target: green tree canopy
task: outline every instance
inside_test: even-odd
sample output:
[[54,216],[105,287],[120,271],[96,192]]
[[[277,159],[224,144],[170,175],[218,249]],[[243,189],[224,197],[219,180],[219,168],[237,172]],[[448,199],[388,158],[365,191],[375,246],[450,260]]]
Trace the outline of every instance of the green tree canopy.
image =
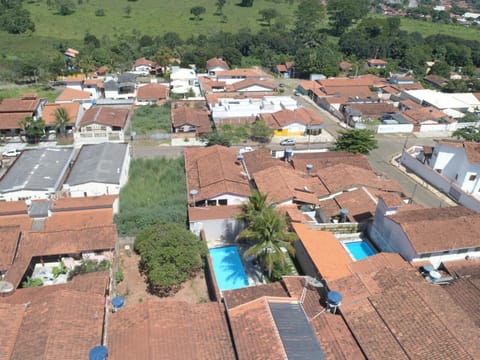
[[277,10],[273,8],[266,8],[261,10],[260,9],[259,13],[262,18],[262,20],[268,23],[268,25],[271,25],[271,21],[277,17],[279,15]]
[[353,153],[367,154],[373,149],[377,148],[377,141],[375,138],[375,134],[373,131],[364,129],[353,129],[349,130],[343,130],[339,131],[340,136],[338,138],[336,142],[336,151],[345,151]]
[[468,141],[480,142],[480,130],[478,127],[474,126],[469,126],[471,127],[460,128],[462,129],[457,129],[453,134],[454,137]]
[[261,120],[257,120],[251,125],[250,132],[250,138],[255,141],[261,142],[262,143],[266,143],[270,142],[271,138],[273,137],[274,131],[267,125],[265,121]]
[[44,134],[45,127],[45,123],[42,118],[36,119],[32,117],[24,117],[19,123],[20,128],[22,129],[28,142],[31,143],[37,143]]
[[177,224],[156,224],[145,229],[138,235],[135,241],[134,246],[135,251],[141,256],[140,267],[146,275],[150,292],[161,297],[170,295],[178,291],[183,282],[193,277],[201,270],[203,265],[202,258],[206,253],[206,244],[196,236],[182,226]]
[[252,223],[256,216],[258,216],[267,206],[267,194],[263,194],[257,190],[254,190],[248,200],[248,201],[242,204],[242,213],[237,216],[237,219],[243,222],[247,228],[251,223]]
[[321,22],[325,17],[325,6],[316,0],[305,0],[300,2],[295,13],[296,18],[295,25],[295,29],[294,33],[298,43],[301,45],[313,48],[325,42],[326,36],[319,31]]
[[258,260],[270,278],[275,264],[285,267],[286,263],[285,255],[282,250],[283,247],[292,255],[296,252],[292,244],[297,238],[295,234],[288,231],[285,217],[278,213],[271,207],[266,207],[253,218],[248,227],[242,230],[238,236],[239,240],[246,240],[250,242],[250,248],[244,253],[244,257],[253,256]]
[[207,146],[219,145],[229,147],[231,146],[231,140],[226,136],[222,134],[217,131],[213,132],[207,136],[207,142],[206,146],[209,147]]
[[295,58],[295,69],[303,76],[307,76],[312,73],[319,73],[328,76],[336,76],[339,70],[339,63],[341,60],[340,54],[330,46],[324,45],[326,46],[321,46],[315,49],[303,48],[297,51]]
[[206,11],[205,7],[201,6],[195,6],[190,9],[190,15],[191,13],[194,17],[196,21],[198,21],[202,18],[199,17],[206,12]]
[[340,35],[344,33],[346,29],[356,21],[366,16],[369,10],[370,6],[369,0],[359,0],[355,1],[347,0],[329,0],[327,6],[327,12],[329,16],[329,20],[332,27],[332,32],[336,35]]
[[65,134],[65,130],[68,123],[69,124],[71,120],[67,110],[63,107],[60,107],[56,109],[54,114],[55,118],[55,122],[54,124],[56,131],[58,131],[63,135]]
[[65,16],[70,15],[74,13],[76,9],[75,3],[71,0],[55,0],[55,5],[56,9],[60,15]]

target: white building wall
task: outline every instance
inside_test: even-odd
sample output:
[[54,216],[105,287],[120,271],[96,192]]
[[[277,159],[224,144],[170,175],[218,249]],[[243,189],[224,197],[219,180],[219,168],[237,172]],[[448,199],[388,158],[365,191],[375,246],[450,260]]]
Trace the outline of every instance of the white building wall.
[[223,194],[218,196],[210,198],[212,200],[222,200],[226,199],[227,201],[227,205],[240,205],[248,201],[248,197],[240,196],[241,195],[227,194]]
[[400,254],[405,260],[409,261],[417,256],[406,235],[398,224],[386,217],[383,217],[383,222],[378,222],[374,221],[371,227],[369,234],[371,239],[380,250],[384,252],[395,252]]
[[393,125],[381,124],[383,125],[378,125],[377,129],[377,133],[409,133],[413,132],[413,128],[414,128],[413,124],[397,124]]
[[296,123],[292,123],[283,128],[284,129],[288,130],[289,133],[303,133],[306,131],[306,127],[304,124]]
[[0,201],[17,201],[29,199],[35,200],[38,199],[49,199],[54,193],[53,189],[52,192],[46,191],[36,191],[26,190],[22,190],[20,191],[8,192],[1,194],[0,195]]
[[237,91],[244,92],[258,92],[273,91],[273,89],[264,87],[262,86],[256,85],[254,85],[249,87],[240,89]]
[[200,231],[203,230],[207,241],[208,248],[212,248],[235,242],[236,237],[243,227],[242,223],[234,219],[215,219],[217,220],[190,221],[190,230],[199,237]]
[[107,184],[92,182],[88,183],[82,184],[81,185],[69,186],[64,187],[64,190],[69,190],[72,197],[98,196],[103,195],[118,195],[120,191],[120,184]]

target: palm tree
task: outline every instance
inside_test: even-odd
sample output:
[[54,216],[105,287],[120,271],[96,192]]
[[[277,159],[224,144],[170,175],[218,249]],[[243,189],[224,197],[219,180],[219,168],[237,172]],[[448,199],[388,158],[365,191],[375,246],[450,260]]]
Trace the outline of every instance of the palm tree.
[[267,194],[263,194],[257,190],[254,190],[249,198],[248,202],[244,203],[242,206],[242,214],[238,215],[237,219],[242,221],[247,228],[255,217],[264,210],[267,206]]
[[42,118],[34,119],[33,117],[29,116],[24,118],[19,121],[19,126],[23,131],[25,135],[27,142],[32,143],[37,143],[44,133],[45,131],[45,123]]
[[286,265],[285,254],[281,251],[284,247],[293,257],[295,250],[292,244],[297,239],[295,234],[287,231],[287,226],[285,218],[270,207],[266,207],[252,219],[251,225],[240,232],[239,238],[251,241],[254,244],[244,253],[244,257],[254,256],[260,262],[270,278],[275,264],[281,265],[282,267]]
[[54,125],[56,131],[60,131],[60,132],[63,136],[65,133],[65,129],[67,124],[70,123],[70,117],[66,109],[62,107],[60,107],[55,110],[54,116],[55,114],[55,121]]

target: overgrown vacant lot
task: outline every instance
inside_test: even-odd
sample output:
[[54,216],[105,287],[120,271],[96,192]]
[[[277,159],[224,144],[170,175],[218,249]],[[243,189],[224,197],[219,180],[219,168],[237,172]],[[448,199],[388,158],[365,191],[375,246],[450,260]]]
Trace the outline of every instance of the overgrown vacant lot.
[[25,94],[30,94],[35,93],[41,98],[46,98],[50,102],[54,102],[60,93],[59,89],[52,88],[48,86],[38,85],[39,86],[34,85],[30,86],[13,86],[4,89],[0,89],[0,101],[6,98],[13,98],[20,97]]
[[175,223],[185,226],[186,222],[186,184],[183,158],[170,159],[162,158],[154,159],[136,159],[131,162],[128,184],[120,191],[120,210],[115,220],[120,234],[133,236],[146,227],[158,222]]
[[153,105],[149,106],[143,106],[136,108],[132,119],[131,130],[133,129],[138,135],[148,135],[156,132],[169,133],[171,129],[170,111],[171,113],[170,105],[169,101],[160,106]]

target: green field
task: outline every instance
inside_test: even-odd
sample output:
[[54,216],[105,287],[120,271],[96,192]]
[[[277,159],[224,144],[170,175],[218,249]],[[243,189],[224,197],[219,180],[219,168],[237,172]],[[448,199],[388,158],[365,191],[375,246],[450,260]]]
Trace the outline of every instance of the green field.
[[[53,10],[48,9],[46,2],[34,3],[24,3],[25,8],[30,11],[36,26],[35,34],[38,36],[62,39],[82,39],[87,31],[101,39],[104,35],[113,36],[121,32],[130,33],[134,30],[142,34],[154,36],[161,35],[167,32],[176,32],[185,39],[190,35],[202,33],[207,34],[218,31],[235,32],[241,28],[248,27],[255,31],[261,28],[258,12],[265,8],[275,8],[279,13],[291,18],[298,2],[289,3],[284,1],[255,0],[253,7],[248,8],[236,6],[237,0],[228,1],[222,11],[227,17],[227,22],[223,23],[220,16],[213,15],[216,9],[214,0],[178,1],[141,0],[132,2],[124,0],[88,0],[83,0],[83,5],[77,5],[75,13],[67,16],[56,15]],[[203,6],[206,10],[200,21],[191,20],[190,9],[195,6]],[[104,9],[106,15],[100,18],[94,14],[97,9]],[[131,6],[131,14],[127,16],[125,10],[127,6]]]
[[402,18],[401,23],[401,29],[410,32],[418,32],[425,37],[438,34],[448,35],[460,38],[467,40],[480,40],[480,27],[466,27],[462,25],[456,24],[449,24],[435,23],[428,21],[411,19],[407,18]]
[[54,102],[58,96],[60,92],[59,90],[44,86],[40,85],[36,86],[32,85],[30,86],[10,86],[5,89],[0,89],[0,101],[5,98],[13,98],[20,97],[25,94],[30,94],[35,93],[41,98],[48,99],[49,102]]

